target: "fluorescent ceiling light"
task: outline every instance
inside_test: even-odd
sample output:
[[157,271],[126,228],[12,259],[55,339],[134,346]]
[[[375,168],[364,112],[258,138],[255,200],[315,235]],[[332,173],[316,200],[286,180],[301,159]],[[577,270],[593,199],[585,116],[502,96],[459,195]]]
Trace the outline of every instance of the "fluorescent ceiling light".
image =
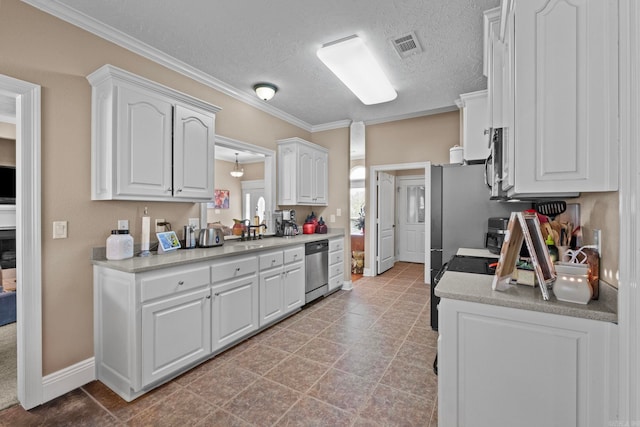
[[359,36],[354,36],[325,45],[317,51],[317,56],[366,106],[390,101],[397,97],[397,93],[392,86],[380,66]]

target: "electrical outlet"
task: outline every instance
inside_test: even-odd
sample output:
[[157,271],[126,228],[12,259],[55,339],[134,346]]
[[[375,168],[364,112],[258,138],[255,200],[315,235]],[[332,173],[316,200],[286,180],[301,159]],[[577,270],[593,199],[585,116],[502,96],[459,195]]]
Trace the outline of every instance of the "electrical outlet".
[[68,237],[68,222],[66,221],[53,221],[53,239],[63,239]]
[[118,230],[129,230],[129,221],[127,220],[118,220]]
[[158,225],[165,223],[165,219],[155,219],[155,229],[156,233],[166,231],[166,227],[163,225]]
[[200,228],[200,222],[199,218],[189,218],[188,221],[188,225],[193,228],[198,229]]
[[331,214],[330,217],[330,223],[335,223],[336,217],[334,214]]
[[601,255],[602,243],[602,239],[601,230],[599,229],[594,229],[593,232],[593,243],[599,255]]
[[341,208],[337,208],[336,210],[336,214],[339,218],[341,215]]

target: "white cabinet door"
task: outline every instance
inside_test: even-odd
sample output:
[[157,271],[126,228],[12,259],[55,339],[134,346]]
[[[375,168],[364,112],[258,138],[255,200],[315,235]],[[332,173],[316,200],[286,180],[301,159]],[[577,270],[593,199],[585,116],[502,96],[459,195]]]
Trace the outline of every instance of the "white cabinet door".
[[328,151],[322,147],[308,142],[299,138],[291,138],[278,141],[278,204],[286,206],[297,205],[328,205]]
[[260,327],[264,326],[274,321],[284,314],[283,276],[283,268],[281,267],[265,271],[260,273]]
[[288,313],[304,305],[305,301],[305,265],[303,260],[286,266],[284,267],[283,284],[284,312]]
[[459,106],[462,110],[462,118],[461,141],[464,148],[464,160],[485,160],[489,155],[489,107],[487,90],[472,92],[474,93],[461,94]]
[[206,288],[195,292],[173,296],[157,302],[142,305],[142,340],[141,344],[142,366],[142,387],[178,371],[182,368],[210,354],[211,350],[211,296],[210,289]]
[[317,151],[314,153],[313,174],[313,187],[312,202],[315,204],[328,204],[328,153],[321,151]]
[[181,105],[176,105],[175,109],[173,151],[173,164],[174,194],[175,198],[211,200],[214,193],[214,167],[215,161],[214,157],[215,141],[215,118],[213,114],[203,112]]
[[[168,197],[172,196],[172,104],[165,99],[153,96],[145,92],[126,85],[116,87],[117,110],[117,139],[116,196],[139,196],[144,197],[149,196]],[[102,167],[108,167],[105,163]]]
[[298,148],[298,190],[297,199],[299,203],[304,203],[309,204],[314,203],[314,196],[315,190],[314,185],[315,175],[314,177],[315,155],[315,151],[307,146],[301,145]]
[[258,303],[259,297],[258,278],[255,274],[223,283],[212,287],[212,314],[213,352],[238,340],[259,328],[258,314],[259,307]]
[[618,130],[618,2],[610,0],[594,1],[585,0],[563,1],[533,0],[515,0],[512,13],[515,33],[514,61],[515,83],[515,179],[513,192],[517,194],[548,192],[617,191]]
[[611,412],[609,390],[616,390],[611,382],[614,377],[616,325],[611,323],[442,298],[439,305],[438,376],[439,401],[438,414],[440,426],[455,426],[470,425],[482,427],[519,426],[607,426]]

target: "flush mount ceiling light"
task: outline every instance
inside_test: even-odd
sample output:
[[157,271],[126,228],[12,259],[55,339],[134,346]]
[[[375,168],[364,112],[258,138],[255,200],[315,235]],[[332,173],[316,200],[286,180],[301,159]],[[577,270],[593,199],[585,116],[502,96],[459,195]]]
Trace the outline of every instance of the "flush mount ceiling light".
[[253,88],[259,98],[265,101],[269,101],[274,96],[278,89],[275,85],[268,83],[257,83]]
[[244,172],[243,168],[241,168],[239,167],[238,158],[238,153],[235,153],[236,158],[235,163],[234,169],[230,172],[230,175],[235,178],[239,178],[243,176]]
[[380,66],[359,36],[354,35],[322,46],[317,52],[318,57],[366,106],[390,101],[396,98],[397,94]]

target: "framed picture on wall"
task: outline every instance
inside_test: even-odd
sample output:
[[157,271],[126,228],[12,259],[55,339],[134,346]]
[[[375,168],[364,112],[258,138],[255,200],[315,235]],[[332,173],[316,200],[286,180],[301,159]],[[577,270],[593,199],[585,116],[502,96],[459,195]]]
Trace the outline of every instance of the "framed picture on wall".
[[229,209],[229,190],[225,190],[215,189],[214,192],[214,203],[208,203],[208,207],[218,209]]

